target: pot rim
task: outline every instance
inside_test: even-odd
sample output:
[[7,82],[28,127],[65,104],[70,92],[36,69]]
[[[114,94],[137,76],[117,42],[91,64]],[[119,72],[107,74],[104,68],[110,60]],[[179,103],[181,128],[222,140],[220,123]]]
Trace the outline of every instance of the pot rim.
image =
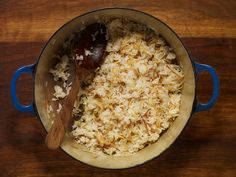
[[[90,14],[98,11],[105,10],[119,9],[133,11],[138,12],[151,17],[165,25],[178,39],[179,40],[186,51],[189,59],[190,59],[192,66],[193,72],[194,70],[194,75],[196,76],[195,68],[193,60],[192,60],[186,47],[181,39],[177,34],[176,32],[171,29],[168,25],[159,19],[155,17],[148,13],[135,9],[128,8],[124,7],[108,7],[106,8],[100,8],[90,11],[88,11],[84,13],[73,18],[65,23],[53,33],[53,34],[47,41],[41,51],[39,55],[39,56],[34,64],[33,77],[33,105],[35,112],[35,113],[46,133],[47,133],[47,131],[43,124],[39,115],[37,107],[35,101],[35,76],[37,72],[37,66],[42,54],[47,46],[51,40],[60,30],[73,21],[88,14]],[[179,136],[181,136],[181,135],[186,128],[186,127],[189,122],[191,117],[194,112],[194,109],[196,105],[196,93],[195,91],[195,96],[191,112],[190,116],[187,121],[184,127],[181,131],[181,133],[177,136],[176,140],[171,143],[167,148],[158,155],[158,157],[164,154],[176,141]],[[84,164],[88,166],[91,166],[100,169],[110,169],[112,168],[108,168],[91,165],[77,159],[71,155],[69,154],[60,146],[60,149],[71,158]],[[149,162],[157,158],[155,157],[152,158],[140,164],[128,167],[122,168],[113,168],[116,169],[128,169],[133,168],[144,165]],[[196,79],[194,76],[194,81],[196,84]],[[196,92],[196,87],[195,90]]]

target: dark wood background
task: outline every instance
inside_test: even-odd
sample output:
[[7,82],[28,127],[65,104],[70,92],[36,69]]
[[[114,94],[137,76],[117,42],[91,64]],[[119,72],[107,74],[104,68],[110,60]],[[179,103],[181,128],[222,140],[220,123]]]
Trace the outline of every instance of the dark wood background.
[[[136,177],[140,176],[187,177],[191,176],[202,177],[231,177],[236,176],[236,108],[235,103],[236,95],[236,0],[230,0],[174,0],[155,1],[147,0],[134,1],[128,0],[121,0],[117,1],[111,0],[70,1],[30,0],[0,0],[0,7],[0,177],[44,177],[57,176],[72,177],[77,176],[88,177],[92,176],[109,177],[123,176]],[[37,58],[46,41],[59,27],[72,18],[84,12],[99,8],[113,6],[129,7],[147,12],[163,20],[179,34],[188,48],[195,61],[211,65],[217,70],[220,80],[220,95],[217,103],[211,110],[194,114],[186,129],[174,144],[159,157],[141,166],[124,170],[107,170],[95,168],[84,164],[73,159],[61,150],[52,151],[47,149],[44,143],[45,132],[38,119],[26,113],[21,113],[12,107],[10,96],[10,80],[13,73],[17,68],[34,62]],[[17,87],[17,93],[22,103],[30,103],[32,99],[32,80],[30,76],[24,74],[19,80]],[[211,80],[209,74],[201,74],[198,83],[198,100],[207,101],[212,93]]]

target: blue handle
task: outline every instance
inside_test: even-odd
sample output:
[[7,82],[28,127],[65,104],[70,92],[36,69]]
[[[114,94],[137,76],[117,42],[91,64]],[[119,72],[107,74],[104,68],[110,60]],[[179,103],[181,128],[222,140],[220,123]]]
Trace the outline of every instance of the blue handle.
[[208,102],[203,104],[204,103],[197,103],[195,110],[195,112],[198,112],[207,110],[211,108],[215,103],[218,97],[219,93],[219,80],[216,72],[215,69],[208,65],[196,63],[194,63],[196,74],[198,74],[204,71],[209,72],[210,76],[211,75],[213,82],[213,93],[211,98]]
[[35,114],[35,112],[34,107],[32,102],[31,104],[26,106],[21,104],[20,103],[18,99],[17,100],[16,91],[16,82],[19,77],[24,73],[28,73],[32,75],[33,77],[33,73],[35,65],[33,64],[34,65],[30,65],[22,67],[16,70],[11,80],[11,88],[10,86],[11,96],[12,102],[16,109],[22,112],[29,112],[33,114],[34,116]]

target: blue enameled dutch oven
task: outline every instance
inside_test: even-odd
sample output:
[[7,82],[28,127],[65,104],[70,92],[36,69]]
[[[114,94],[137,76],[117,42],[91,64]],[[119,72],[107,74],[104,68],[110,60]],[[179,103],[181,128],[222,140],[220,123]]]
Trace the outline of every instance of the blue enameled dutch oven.
[[[111,156],[107,158],[98,157],[87,151],[85,147],[76,143],[67,134],[61,146],[61,147],[66,153],[78,160],[93,166],[112,169],[132,167],[141,164],[158,156],[174,142],[186,125],[192,114],[198,112],[210,109],[216,101],[219,93],[219,81],[215,70],[211,66],[194,62],[190,57],[186,49],[180,39],[172,29],[158,19],[146,13],[135,10],[123,8],[106,8],[86,13],[73,19],[64,25],[49,39],[36,62],[37,63],[19,68],[14,74],[11,81],[11,95],[13,104],[15,108],[22,112],[29,112],[37,116],[41,121],[46,130],[48,131],[51,125],[52,118],[48,115],[45,105],[46,101],[46,92],[45,82],[51,77],[48,71],[56,62],[53,56],[57,53],[65,41],[72,33],[76,32],[85,26],[94,23],[99,19],[110,18],[126,18],[146,25],[164,37],[173,49],[183,66],[184,78],[184,84],[182,92],[180,111],[179,116],[165,133],[163,133],[159,140],[151,145],[146,147],[133,155],[127,156]],[[34,94],[34,98],[32,104],[26,106],[21,104],[16,97],[16,80],[24,73],[31,74],[33,78]],[[196,76],[203,71],[209,72],[213,81],[213,93],[209,101],[204,104],[197,102],[195,90],[196,86]]]

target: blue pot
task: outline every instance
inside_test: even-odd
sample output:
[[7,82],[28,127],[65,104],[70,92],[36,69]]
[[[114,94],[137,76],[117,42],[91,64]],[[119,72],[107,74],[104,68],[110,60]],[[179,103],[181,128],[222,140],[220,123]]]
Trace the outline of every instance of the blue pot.
[[[82,146],[74,142],[68,135],[65,137],[61,147],[64,151],[76,159],[93,166],[112,169],[132,167],[141,164],[158,156],[172,144],[180,134],[186,125],[191,115],[194,113],[210,109],[215,103],[219,94],[219,81],[215,69],[208,65],[196,63],[190,57],[186,49],[180,39],[174,31],[164,23],[158,19],[146,13],[135,10],[123,8],[105,8],[86,13],[73,19],[64,25],[49,39],[35,64],[22,67],[14,72],[11,82],[11,92],[12,102],[16,109],[22,112],[29,112],[34,115],[38,116],[46,130],[48,131],[51,125],[52,118],[47,114],[45,105],[47,88],[45,86],[46,81],[51,77],[48,71],[56,62],[53,58],[66,39],[68,39],[71,34],[77,31],[82,27],[95,22],[101,18],[107,18],[124,17],[144,24],[161,34],[167,41],[176,53],[177,57],[183,65],[184,79],[184,84],[182,94],[180,110],[180,115],[166,132],[164,132],[157,142],[141,150],[135,154],[130,156],[113,157],[109,157],[105,159],[95,157]],[[32,74],[34,89],[33,88],[34,95],[33,102],[29,105],[22,105],[16,97],[16,80],[24,73]],[[203,71],[207,72],[211,75],[213,82],[213,92],[210,100],[206,103],[199,103],[196,99],[196,95],[195,91],[196,85],[196,76]],[[49,89],[53,86],[49,84]]]

